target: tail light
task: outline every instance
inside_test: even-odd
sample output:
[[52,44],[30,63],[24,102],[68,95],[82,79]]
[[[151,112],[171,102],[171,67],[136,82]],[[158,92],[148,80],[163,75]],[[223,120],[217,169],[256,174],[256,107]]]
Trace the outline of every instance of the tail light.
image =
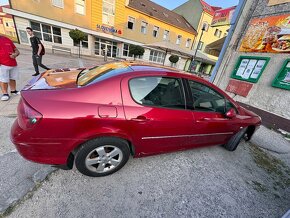
[[41,113],[37,111],[33,108],[22,98],[21,98],[19,103],[18,106],[18,120],[19,126],[23,129],[29,129],[39,123],[39,122],[42,118],[43,117]]

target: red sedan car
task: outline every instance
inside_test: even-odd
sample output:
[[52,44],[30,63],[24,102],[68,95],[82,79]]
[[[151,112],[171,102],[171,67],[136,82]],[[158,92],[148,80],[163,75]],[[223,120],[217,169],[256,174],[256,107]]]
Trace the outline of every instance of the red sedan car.
[[240,106],[224,92],[209,82],[187,73],[177,72],[172,69],[127,62],[116,62],[86,70],[78,69],[69,69],[62,71],[51,70],[44,73],[29,84],[21,91],[21,99],[18,106],[18,117],[11,128],[11,139],[22,156],[31,161],[72,169],[74,162],[77,169],[82,173],[89,176],[105,176],[115,172],[124,166],[130,155],[138,157],[187,149],[201,146],[222,145],[229,151],[235,150],[242,138],[250,139],[254,132],[261,123],[260,117]]

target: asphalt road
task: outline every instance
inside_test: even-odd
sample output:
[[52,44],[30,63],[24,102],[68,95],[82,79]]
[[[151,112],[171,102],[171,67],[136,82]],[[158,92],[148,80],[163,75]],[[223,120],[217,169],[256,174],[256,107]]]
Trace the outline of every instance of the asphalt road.
[[[16,108],[12,100],[11,105],[0,105],[0,135],[1,139],[0,156],[0,207],[6,211],[1,216],[18,217],[127,217],[281,217],[290,207],[290,144],[279,135],[262,127],[250,143],[243,142],[235,152],[229,152],[219,146],[207,147],[137,159],[130,159],[126,165],[118,172],[110,176],[98,178],[91,178],[80,174],[74,169],[70,171],[56,170],[48,166],[32,163],[25,160],[17,153],[9,140],[9,129],[15,118],[15,111],[6,111],[5,107]],[[45,64],[55,66],[65,63],[69,65],[74,64],[76,60],[69,57],[54,56],[47,54]],[[29,79],[32,68],[29,55],[19,60],[24,73],[22,83],[25,83],[25,78]],[[22,54],[28,52],[23,49]],[[89,61],[85,64],[94,64]]]

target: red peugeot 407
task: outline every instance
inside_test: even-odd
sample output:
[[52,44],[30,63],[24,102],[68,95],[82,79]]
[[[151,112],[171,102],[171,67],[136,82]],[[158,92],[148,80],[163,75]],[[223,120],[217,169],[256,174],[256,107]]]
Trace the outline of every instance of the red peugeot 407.
[[221,145],[230,151],[235,150],[242,138],[249,140],[261,122],[260,117],[240,106],[224,92],[209,82],[187,73],[178,72],[172,69],[127,62],[116,62],[89,69],[48,70],[29,84],[21,91],[21,99],[18,106],[18,117],[11,128],[11,138],[20,154],[27,159],[35,162],[53,165],[70,169],[75,165],[80,172],[89,176],[103,176],[111,174],[122,168],[128,160],[130,155],[138,157],[204,146]]

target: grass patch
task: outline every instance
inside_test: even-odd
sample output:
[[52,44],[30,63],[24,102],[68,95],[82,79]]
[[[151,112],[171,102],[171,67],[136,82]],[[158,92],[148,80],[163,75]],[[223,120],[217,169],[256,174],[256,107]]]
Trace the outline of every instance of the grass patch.
[[[271,178],[273,182],[273,189],[276,190],[283,190],[289,187],[290,187],[290,168],[280,160],[273,156],[267,153],[254,144],[250,144],[250,146],[249,147],[254,160],[258,167],[262,169],[267,172],[267,173]],[[258,190],[261,191],[261,184],[256,182],[252,182]]]

